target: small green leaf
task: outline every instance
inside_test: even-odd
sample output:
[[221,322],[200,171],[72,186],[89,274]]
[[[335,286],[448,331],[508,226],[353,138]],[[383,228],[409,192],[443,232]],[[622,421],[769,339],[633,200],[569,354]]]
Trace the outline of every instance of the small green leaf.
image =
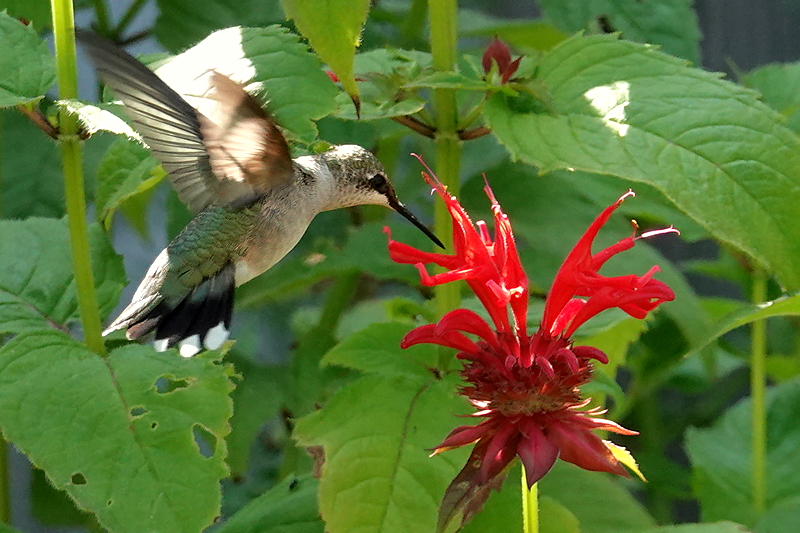
[[17,18],[22,18],[31,22],[33,26],[39,30],[51,28],[52,23],[50,5],[49,0],[0,0],[0,11],[6,10],[10,16]]
[[[732,520],[752,527],[760,517],[754,506],[751,492],[752,454],[751,399],[745,399],[729,410],[709,429],[689,429],[686,435],[686,448],[692,464],[694,477],[694,492],[700,502],[703,521]],[[767,396],[767,428],[766,503],[767,511],[797,504],[797,496],[800,492],[800,478],[795,474],[800,468],[800,456],[796,453],[800,445],[800,379],[793,379],[770,389]],[[800,524],[796,519],[786,524],[791,528],[774,530],[782,532],[796,531]]]
[[365,372],[388,376],[395,375],[406,375],[424,378],[431,376],[431,370],[437,366],[438,352],[437,347],[427,344],[413,346],[405,350],[400,348],[400,342],[411,328],[407,323],[379,323],[374,324],[346,338],[323,357],[322,364],[342,366]]
[[96,193],[96,213],[98,221],[107,229],[111,227],[114,213],[126,200],[151,189],[165,177],[165,173],[147,149],[138,142],[125,138],[120,138],[115,141],[106,153],[98,168],[98,181]]
[[486,103],[485,114],[491,129],[513,155],[546,171],[557,168],[613,174],[629,180],[649,182],[718,238],[745,251],[770,267],[783,285],[790,289],[800,287],[800,225],[796,223],[796,206],[800,204],[800,139],[782,124],[782,117],[757,100],[757,94],[702,70],[689,68],[683,61],[658,52],[647,46],[618,40],[612,36],[574,37],[547,53],[540,66],[540,81],[551,90],[551,109],[548,113],[514,112],[516,99],[497,94]]
[[788,119],[786,124],[796,132],[800,132],[800,94],[796,89],[800,83],[800,63],[790,63],[786,64],[771,64],[755,69],[741,77],[742,84],[757,90],[761,93],[765,102]]
[[54,85],[56,80],[55,61],[48,48],[46,42],[39,37],[33,26],[23,24],[3,11],[0,15],[0,50],[4,50],[0,58],[0,107],[8,107],[37,100]]
[[[427,101],[417,95],[415,90],[409,91],[406,85],[416,80],[434,73],[430,54],[416,51],[393,49],[378,49],[356,55],[354,64],[355,74],[359,79],[364,79],[360,83],[361,120],[372,120],[413,114],[421,110]],[[337,117],[350,120],[358,118],[354,107],[346,94],[342,93],[337,98],[338,108]]]
[[441,88],[450,89],[457,89],[471,91],[487,91],[493,88],[493,85],[483,80],[468,77],[462,74],[455,72],[438,72],[429,75],[420,77],[405,84],[405,88],[428,88],[437,89]]
[[434,531],[437,521],[437,511],[446,487],[464,465],[468,449],[454,450],[429,458],[430,449],[441,441],[450,430],[462,423],[454,416],[465,411],[466,403],[454,395],[452,385],[440,380],[403,377],[365,376],[346,386],[327,402],[324,408],[298,421],[294,434],[302,446],[323,446],[325,454],[319,493],[320,510],[329,533],[391,531],[399,533],[407,532]]
[[630,452],[624,447],[617,445],[610,441],[604,441],[606,445],[617,460],[633,472],[643,481],[647,481],[640,470],[636,461]]
[[588,27],[600,30],[597,18],[603,15],[611,27],[602,30],[620,31],[625,39],[662,46],[666,52],[689,60],[699,65],[700,51],[699,41],[701,36],[697,17],[690,0],[586,0],[579,2],[564,2],[557,0],[542,0],[540,4],[545,17],[566,32],[573,33]]
[[460,9],[458,29],[460,34],[473,37],[478,36],[492,37],[496,36],[506,43],[523,52],[547,51],[566,39],[569,35],[549,23],[538,20],[506,20],[494,18],[480,12],[464,9]]
[[[0,281],[0,332],[19,332],[44,329],[50,327],[63,328],[78,316],[77,299],[72,269],[68,230],[64,220],[30,218],[23,221],[0,221],[0,270],[4,273]],[[120,293],[126,282],[121,258],[113,250],[105,233],[96,226],[90,226],[90,241],[92,248],[93,268],[101,312],[105,316],[115,307]]]
[[795,294],[782,297],[775,300],[754,305],[746,305],[717,321],[718,328],[706,338],[702,339],[692,347],[692,353],[695,353],[726,333],[754,321],[775,316],[793,316],[800,315],[800,294]]
[[61,108],[67,110],[68,112],[77,116],[84,130],[90,134],[96,133],[99,131],[106,131],[117,134],[123,134],[132,139],[141,142],[141,136],[136,132],[122,119],[104,107],[109,107],[109,103],[101,106],[86,104],[77,100],[58,100],[57,105]]
[[317,131],[313,121],[329,115],[335,108],[336,87],[322,70],[320,62],[300,40],[298,36],[279,26],[261,28],[229,28],[215,32],[193,47],[170,60],[155,72],[203,113],[205,106],[212,104],[208,99],[200,97],[208,88],[208,71],[216,71],[242,83],[255,84],[247,89],[257,89],[267,103],[266,107],[280,126],[286,129],[289,137],[307,143],[316,140]]
[[641,504],[636,501],[629,491],[621,487],[617,481],[607,474],[582,470],[574,465],[558,461],[551,471],[539,482],[540,497],[547,496],[551,497],[569,510],[580,522],[580,533],[640,533],[645,529],[655,527],[655,520],[649,515]]
[[327,63],[337,76],[343,87],[358,109],[359,91],[355,80],[354,67],[355,50],[359,44],[362,28],[366,20],[370,5],[370,0],[280,0],[287,17],[294,20],[295,24],[308,40],[321,60]]
[[68,492],[82,507],[93,512],[106,528],[117,533],[149,531],[195,533],[210,524],[219,513],[220,497],[219,480],[227,475],[225,437],[229,431],[228,420],[231,414],[229,367],[220,366],[208,357],[180,358],[173,350],[160,353],[145,345],[129,345],[114,351],[104,359],[64,333],[52,331],[22,333],[0,349],[0,425],[6,438],[27,454],[35,465],[45,470],[54,485]]
[[254,499],[238,512],[224,522],[222,526],[214,530],[218,533],[324,533],[325,523],[320,519],[317,507],[317,496],[318,482],[311,477],[297,478],[290,476],[263,494]]

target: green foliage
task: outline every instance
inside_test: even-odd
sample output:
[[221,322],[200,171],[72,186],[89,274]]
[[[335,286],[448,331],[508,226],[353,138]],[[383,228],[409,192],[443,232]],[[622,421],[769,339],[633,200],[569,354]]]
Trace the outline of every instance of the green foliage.
[[[486,104],[486,118],[493,131],[513,156],[540,167],[544,172],[561,167],[615,175],[652,184],[718,238],[745,250],[775,271],[782,284],[790,289],[800,287],[800,227],[795,222],[795,206],[800,200],[800,142],[775,113],[758,101],[756,94],[708,73],[686,67],[684,62],[641,45],[618,40],[615,36],[575,37],[548,52],[539,67],[539,80],[550,88],[549,112],[537,113],[520,110],[520,99],[497,95]],[[697,194],[708,187],[720,194]],[[785,197],[786,201],[772,204],[770,198]],[[737,216],[730,216],[733,205]]]
[[[798,64],[765,65],[741,76],[739,85],[689,65],[700,61],[698,21],[689,0],[541,0],[542,19],[499,20],[474,1],[456,11],[454,0],[395,2],[324,0],[157,0],[158,18],[150,31],[173,56],[157,55],[150,66],[192,105],[205,113],[208,72],[214,69],[245,85],[274,117],[296,156],[316,152],[331,144],[360,144],[377,152],[400,199],[442,238],[449,232],[410,152],[421,153],[476,221],[495,219],[483,190],[485,177],[511,223],[531,290],[528,333],[536,330],[555,272],[598,214],[632,187],[637,197],[627,199],[598,234],[594,252],[635,234],[675,225],[683,234],[643,240],[602,266],[601,276],[644,275],[654,264],[677,297],[643,320],[613,310],[583,325],[572,341],[604,350],[611,362],[594,365],[594,379],[579,389],[611,419],[642,434],[617,439],[630,453],[624,464],[640,463],[648,484],[583,470],[561,460],[539,483],[539,533],[793,533],[800,528],[798,327],[800,275],[800,113]],[[128,279],[109,233],[119,211],[147,238],[150,219],[164,215],[153,191],[165,175],[117,104],[50,99],[56,64],[41,34],[51,24],[48,0],[0,0],[0,108],[0,255],[0,430],[37,468],[31,490],[33,513],[42,523],[125,531],[194,532],[245,532],[434,532],[445,489],[464,466],[472,444],[429,456],[456,426],[481,422],[462,395],[461,361],[454,350],[426,344],[398,347],[411,328],[433,322],[463,295],[461,306],[489,316],[462,283],[448,297],[421,285],[418,269],[390,261],[384,226],[397,241],[429,251],[432,245],[417,229],[379,205],[320,214],[288,257],[237,291],[232,350],[188,359],[109,336],[108,355],[80,318],[75,275],[91,263],[100,314],[109,315]],[[76,116],[89,139],[82,143],[88,184],[90,257],[76,248],[65,216],[62,141],[75,150],[75,136],[56,141],[61,109]],[[522,531],[520,464],[516,459],[462,532]],[[767,397],[767,504],[761,510],[753,485],[753,414],[747,388],[748,370],[757,376],[761,364],[776,384]],[[99,33],[123,43],[146,2],[132,2],[124,13],[109,12],[105,0],[82,1]],[[487,70],[481,57],[495,35],[510,46],[508,62],[522,57],[512,77],[501,79],[497,47]],[[176,236],[192,216],[171,190],[166,200],[167,235]],[[761,303],[746,298],[762,276],[771,277]],[[701,524],[673,524],[697,518],[674,513],[699,501]],[[761,340],[769,347],[762,361],[750,353]],[[71,223],[88,215],[71,202]],[[766,332],[746,327],[768,319]],[[712,246],[700,259],[683,255]],[[675,458],[685,450],[692,466]]]
[[219,509],[218,480],[227,474],[225,438],[229,430],[231,384],[228,379],[229,369],[215,364],[211,357],[179,360],[172,351],[160,354],[145,346],[122,347],[103,359],[60,331],[29,331],[14,338],[0,349],[0,422],[4,434],[45,471],[53,484],[67,491],[81,507],[91,511],[112,531],[139,531],[143,528],[162,531],[197,531],[211,522]]
[[[77,318],[78,309],[76,292],[71,264],[64,259],[70,257],[69,240],[66,224],[63,220],[31,218],[24,221],[0,220],[0,269],[4,273],[0,280],[0,330],[4,333],[17,333],[40,330],[52,327],[64,329]],[[105,316],[116,304],[124,284],[124,274],[121,258],[112,249],[105,234],[94,226],[91,232],[95,274],[101,311]]]
[[666,53],[687,59],[698,65],[700,56],[699,43],[701,37],[697,17],[689,0],[589,0],[582,2],[561,2],[557,0],[541,0],[541,6],[545,17],[563,30],[571,33],[586,28],[603,31],[621,32],[622,37],[628,40],[661,45]]
[[299,29],[308,40],[321,60],[327,63],[338,78],[345,90],[358,106],[359,92],[355,79],[353,63],[356,48],[359,44],[362,28],[366,20],[370,4],[370,0],[325,0],[312,3],[299,0],[280,0],[287,17],[293,20]]
[[8,107],[37,100],[55,84],[55,63],[45,42],[41,40],[33,27],[24,24],[4,12],[0,12],[0,47],[3,51],[0,61],[0,107]]
[[[800,400],[800,380],[795,379],[774,387],[768,397],[767,414],[767,511],[762,517],[752,504],[750,483],[752,468],[751,455],[751,401],[744,400],[731,409],[710,429],[692,429],[687,434],[687,449],[693,465],[695,491],[700,501],[703,518],[708,521],[731,520],[753,527],[758,531],[791,532],[800,527],[800,517],[797,513],[800,482],[795,474],[800,467],[796,451],[800,443]],[[761,526],[762,522],[771,526]]]

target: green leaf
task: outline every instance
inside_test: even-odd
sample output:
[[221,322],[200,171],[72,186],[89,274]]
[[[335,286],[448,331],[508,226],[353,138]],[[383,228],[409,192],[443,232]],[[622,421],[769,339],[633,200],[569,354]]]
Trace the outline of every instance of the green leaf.
[[459,19],[458,30],[461,35],[468,36],[485,36],[489,37],[496,36],[511,46],[522,50],[539,51],[547,51],[568,37],[568,34],[549,23],[538,20],[506,20],[495,18],[473,10],[461,9],[459,13]]
[[262,427],[278,413],[282,402],[282,381],[285,377],[284,367],[268,367],[256,364],[244,357],[236,357],[233,362],[241,375],[241,379],[232,395],[234,414],[230,421],[231,431],[227,439],[228,452],[228,463],[233,474],[243,475],[246,473],[254,440]]
[[126,201],[133,197],[151,189],[165,177],[165,173],[147,149],[138,142],[125,138],[120,138],[115,141],[106,153],[98,168],[98,181],[96,193],[96,215],[99,222],[108,230],[111,226],[116,210]]
[[438,352],[437,347],[427,344],[413,346],[405,350],[400,348],[400,342],[411,328],[408,324],[395,322],[373,324],[343,340],[324,356],[322,365],[337,365],[365,372],[388,376],[397,375],[416,376],[422,378],[431,376],[431,369],[437,368]]
[[[523,531],[521,490],[520,489],[521,463],[515,459],[507,472],[505,480],[499,490],[491,492],[481,511],[477,514],[461,529],[459,533],[510,532]],[[542,511],[540,502],[540,519],[544,522],[547,515]],[[540,532],[545,533],[544,524],[540,523]],[[570,531],[558,530],[558,533],[573,533]]]
[[462,74],[455,72],[437,72],[411,81],[404,86],[407,88],[430,88],[435,89],[439,88],[454,89],[477,91],[488,91],[495,86],[483,80],[468,77]]
[[293,19],[298,28],[308,40],[321,60],[327,63],[338,78],[345,90],[358,106],[359,92],[354,73],[354,61],[355,51],[360,41],[360,35],[370,7],[370,0],[281,0],[281,4],[288,18]]
[[262,27],[282,22],[285,18],[277,2],[265,2],[261,0],[203,0],[202,4],[194,0],[157,0],[158,14],[153,31],[160,43],[167,49],[173,52],[182,51],[203,39],[216,30],[239,25],[257,27]]
[[[431,55],[423,52],[394,49],[379,49],[355,55],[354,64],[355,75],[364,81],[360,82],[361,120],[372,120],[412,114],[421,110],[425,105],[426,101],[418,96],[415,91],[407,91],[406,86],[419,78],[433,74]],[[338,109],[337,117],[352,120],[359,118],[347,94],[341,93],[337,98]]]
[[787,64],[772,64],[755,69],[741,77],[742,84],[757,90],[761,93],[765,102],[788,119],[786,124],[795,132],[800,131],[800,114],[797,113],[800,108],[800,95],[796,89],[800,83],[800,63],[789,63]]
[[551,497],[544,495],[539,498],[538,504],[539,508],[540,527],[539,529],[540,533],[581,533],[580,524],[579,520],[567,508]]
[[[730,409],[709,429],[689,429],[686,435],[686,449],[692,463],[694,475],[694,491],[701,504],[701,514],[704,521],[731,520],[747,525],[755,525],[760,513],[754,509],[751,488],[752,467],[751,462],[751,399],[745,399]],[[800,492],[800,480],[795,474],[800,468],[800,456],[796,453],[800,443],[800,379],[793,379],[770,389],[767,396],[767,424],[766,505],[768,511],[786,506],[797,508],[797,496]],[[768,531],[785,532],[796,531],[800,526],[800,515],[795,513],[793,519],[785,523],[785,527]]]
[[106,131],[117,134],[123,134],[133,140],[142,141],[141,136],[135,131],[122,119],[107,109],[109,107],[114,107],[118,108],[119,106],[111,104],[105,104],[98,106],[87,104],[77,100],[58,100],[57,105],[61,108],[77,116],[83,129],[92,134],[102,131]]
[[318,482],[311,477],[299,478],[290,477],[254,499],[229,519],[220,527],[216,529],[216,533],[324,533],[325,525],[319,516],[317,505],[317,496]]
[[41,39],[33,27],[22,23],[5,12],[0,12],[0,47],[3,51],[0,61],[0,107],[8,107],[39,100],[56,82],[55,63],[45,41]]
[[646,43],[661,45],[666,52],[689,60],[699,65],[700,51],[699,41],[701,36],[697,16],[693,9],[691,0],[589,0],[578,2],[564,2],[557,0],[541,0],[540,5],[545,17],[566,32],[572,33],[588,27],[597,28],[597,17],[605,16],[613,31],[620,31],[625,39]]
[[460,422],[454,415],[465,412],[466,403],[454,395],[452,385],[440,380],[403,377],[365,376],[343,388],[327,402],[324,408],[301,419],[295,428],[295,436],[303,446],[323,446],[325,455],[319,494],[320,511],[330,533],[360,531],[364,533],[385,531],[406,532],[434,531],[437,521],[437,511],[446,487],[464,465],[468,449],[454,450],[429,458],[430,449],[441,441]]
[[540,497],[549,496],[568,509],[580,522],[580,533],[640,533],[645,529],[655,527],[655,521],[633,497],[630,492],[621,487],[618,482],[607,474],[582,470],[574,465],[558,461],[554,467],[539,483]]
[[717,329],[705,338],[699,340],[691,349],[694,354],[726,333],[754,321],[775,316],[793,316],[800,315],[800,294],[795,294],[782,297],[775,300],[753,305],[743,305],[738,309],[716,322]]
[[[0,270],[4,273],[0,281],[0,332],[5,333],[44,329],[50,327],[63,328],[78,316],[77,298],[72,268],[68,229],[64,220],[31,218],[24,221],[0,221]],[[104,316],[112,311],[126,282],[122,260],[114,251],[105,234],[96,226],[90,226],[90,242],[92,249],[93,269],[101,311]]]
[[172,350],[160,353],[144,345],[129,345],[114,351],[104,359],[67,335],[56,331],[24,332],[0,349],[0,423],[5,437],[25,453],[37,467],[43,468],[54,485],[68,492],[84,508],[93,512],[104,526],[113,532],[198,532],[211,523],[219,512],[220,498],[219,479],[227,475],[225,441],[231,411],[229,369],[206,357],[182,359]]
[[800,139],[782,125],[781,117],[757,100],[755,92],[719,79],[717,75],[686,67],[684,62],[643,45],[617,40],[612,36],[574,37],[548,52],[540,66],[540,80],[551,92],[551,113],[514,112],[522,101],[497,94],[488,101],[484,111],[491,129],[513,155],[546,171],[556,168],[576,169],[609,174],[652,184],[718,238],[744,250],[767,265],[788,289],[800,287],[800,226],[796,222],[796,206],[800,204]]
[[742,525],[731,522],[723,521],[723,522],[700,524],[689,524],[665,526],[647,530],[641,533],[747,533],[752,531]]
[[307,143],[316,140],[317,131],[313,121],[328,115],[335,109],[336,88],[321,68],[320,62],[300,40],[298,36],[279,26],[261,28],[245,28],[235,27],[215,32],[193,47],[155,70],[168,84],[202,112],[209,103],[208,99],[200,97],[208,88],[208,72],[214,70],[242,83],[253,83],[261,94],[268,110],[280,126],[286,129],[289,137]]
[[[2,157],[0,163],[2,190],[0,205],[0,214],[4,218],[25,218],[33,216],[59,218],[65,214],[63,184],[60,153],[57,145],[27,118],[15,109],[0,109],[0,133],[2,137]],[[106,135],[95,135],[84,143],[84,167],[87,180],[87,199],[91,199],[94,172],[100,158],[107,148],[111,138]]]
[[40,30],[50,28],[52,24],[50,6],[49,0],[0,0],[0,11],[6,10],[10,16],[17,18],[23,18],[31,22],[34,27]]

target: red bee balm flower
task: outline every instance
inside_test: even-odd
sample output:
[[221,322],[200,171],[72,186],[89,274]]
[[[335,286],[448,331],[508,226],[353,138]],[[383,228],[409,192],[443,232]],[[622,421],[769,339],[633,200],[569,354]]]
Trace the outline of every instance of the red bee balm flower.
[[[604,277],[597,272],[609,258],[634,246],[635,234],[593,255],[590,248],[597,234],[623,200],[634,193],[629,191],[597,217],[560,267],[547,298],[542,323],[533,335],[527,335],[528,281],[517,254],[511,226],[487,183],[484,189],[492,204],[495,221],[494,240],[482,220],[474,225],[459,202],[431,174],[422,174],[444,201],[453,220],[454,255],[423,252],[405,244],[389,239],[389,253],[395,262],[417,265],[423,285],[432,286],[463,278],[489,312],[494,328],[472,310],[460,309],[448,313],[437,323],[414,328],[401,342],[404,348],[421,343],[431,343],[459,349],[456,357],[464,361],[462,394],[479,410],[471,416],[486,419],[479,424],[456,427],[432,453],[475,443],[468,463],[447,489],[440,513],[440,529],[460,510],[464,510],[464,522],[479,509],[491,489],[502,480],[502,473],[516,455],[523,462],[529,487],[546,474],[558,457],[586,469],[629,475],[612,452],[612,445],[591,432],[596,429],[628,435],[638,434],[602,417],[600,408],[584,410],[589,401],[581,398],[579,387],[592,379],[592,360],[607,363],[609,358],[600,350],[586,346],[573,346],[572,335],[581,324],[606,309],[616,307],[639,319],[663,302],[675,299],[673,291],[664,283],[652,278],[659,268],[655,266],[642,276]],[[431,263],[447,268],[447,272],[430,276],[424,265]],[[641,235],[645,237],[676,230],[669,228]]]

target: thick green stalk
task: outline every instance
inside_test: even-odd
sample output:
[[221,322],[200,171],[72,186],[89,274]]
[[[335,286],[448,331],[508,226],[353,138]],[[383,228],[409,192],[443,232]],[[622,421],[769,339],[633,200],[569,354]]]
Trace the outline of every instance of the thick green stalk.
[[[436,126],[434,171],[439,179],[453,195],[458,195],[461,148],[457,133],[458,121],[458,113],[455,89],[435,89],[433,96]],[[429,0],[429,11],[431,46],[434,68],[441,71],[454,71],[457,58],[457,37],[456,32],[457,0]],[[460,305],[460,285],[452,283],[435,286],[437,311],[440,316]],[[452,232],[451,219],[447,210],[442,202],[437,202],[434,217],[435,232],[448,249],[452,249]]]
[[528,488],[524,465],[521,469],[521,485],[522,501],[523,523],[523,533],[538,533],[539,529],[538,502],[538,484],[535,483],[529,490]]
[[[752,414],[751,423],[752,431],[752,489],[753,507],[758,516],[765,512],[766,504],[766,390],[766,378],[765,365],[767,336],[765,320],[758,320],[753,322],[751,332],[751,384]],[[766,301],[767,276],[763,269],[757,268],[754,273],[752,293],[752,301],[757,304]]]
[[[106,354],[101,334],[101,324],[91,264],[85,199],[81,150],[78,134],[79,127],[77,118],[62,108],[59,115],[60,143],[65,190],[67,213],[78,300],[85,342],[94,351],[99,354]],[[51,0],[56,53],[59,94],[61,99],[77,99],[77,76],[73,8],[71,0]]]

